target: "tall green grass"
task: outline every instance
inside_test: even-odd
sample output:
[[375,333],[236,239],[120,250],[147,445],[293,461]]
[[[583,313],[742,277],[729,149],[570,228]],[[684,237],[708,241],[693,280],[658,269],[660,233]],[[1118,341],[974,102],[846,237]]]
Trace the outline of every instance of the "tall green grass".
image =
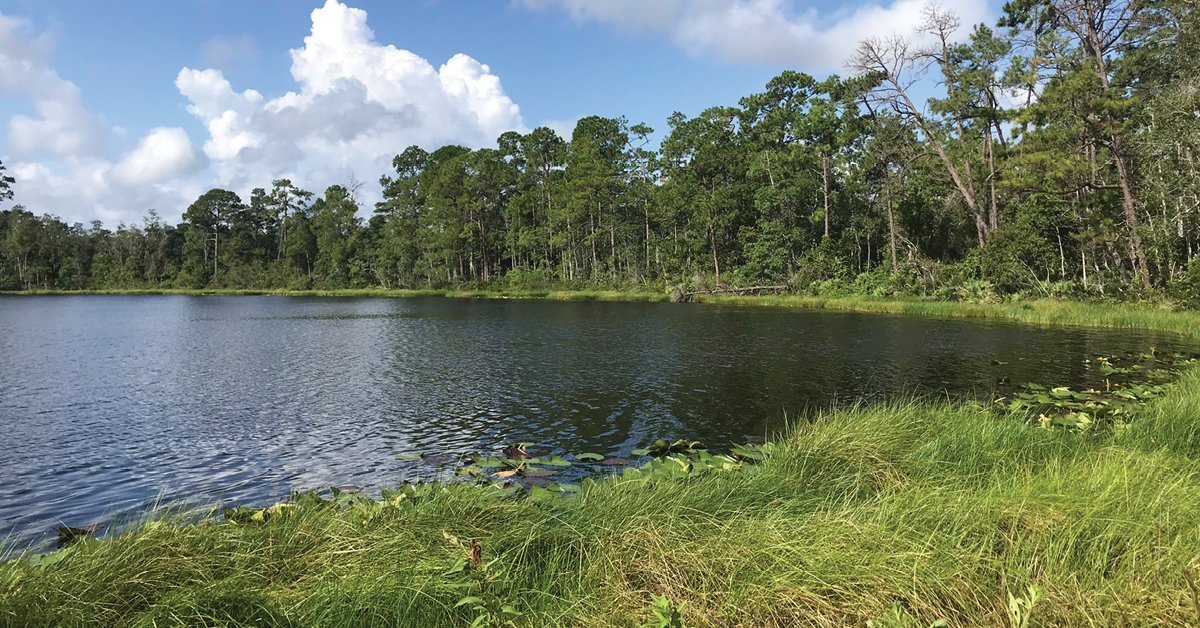
[[1146,304],[1104,304],[1051,300],[1044,300],[997,304],[860,297],[833,298],[792,295],[758,296],[700,295],[693,298],[696,302],[733,305],[759,305],[805,309],[820,309],[949,318],[994,319],[1045,325],[1062,325],[1124,329],[1146,329],[1170,332],[1200,338],[1200,312],[1175,312],[1160,305]]

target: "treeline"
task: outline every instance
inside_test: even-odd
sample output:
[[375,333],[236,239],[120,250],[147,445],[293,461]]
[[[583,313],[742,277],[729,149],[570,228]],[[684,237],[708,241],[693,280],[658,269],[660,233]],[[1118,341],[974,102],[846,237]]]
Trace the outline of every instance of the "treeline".
[[177,287],[305,288],[466,286],[531,287],[635,286],[704,288],[770,283],[818,293],[921,294],[940,297],[998,298],[1005,294],[1136,297],[1166,294],[1187,299],[1199,297],[1200,155],[1200,47],[1193,1],[1014,0],[995,29],[977,25],[964,43],[954,43],[960,24],[953,14],[930,6],[923,14],[923,46],[903,37],[865,40],[847,64],[852,77],[821,80],[786,71],[759,93],[693,116],[671,115],[659,146],[651,146],[652,128],[620,118],[584,117],[567,139],[546,128],[502,135],[493,149],[408,147],[393,160],[394,171],[382,177],[383,199],[364,220],[355,184],[331,187],[320,197],[284,179],[252,192],[248,201],[227,190],[211,190],[192,203],[177,226],[164,224],[153,211],[142,225],[73,225],[17,207],[0,213],[0,290]]

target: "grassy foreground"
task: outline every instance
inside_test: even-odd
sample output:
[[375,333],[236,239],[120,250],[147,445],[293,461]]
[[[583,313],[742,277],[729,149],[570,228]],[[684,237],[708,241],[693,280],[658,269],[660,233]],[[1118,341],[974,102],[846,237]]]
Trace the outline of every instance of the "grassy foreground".
[[[597,483],[572,503],[496,499],[470,487],[452,487],[413,507],[389,509],[367,519],[327,509],[244,527],[229,524],[185,525],[166,519],[112,542],[88,544],[55,565],[36,567],[19,560],[0,565],[0,626],[467,626],[476,616],[470,605],[456,606],[473,584],[463,573],[449,573],[464,553],[445,536],[478,540],[489,572],[497,575],[485,603],[515,607],[517,626],[636,626],[648,619],[652,595],[680,602],[686,626],[849,626],[924,627],[941,618],[953,626],[1010,626],[1007,595],[1021,596],[1032,583],[1045,589],[1028,626],[1200,626],[1200,609],[1188,578],[1200,579],[1200,371],[1186,371],[1168,396],[1140,407],[1127,429],[1085,435],[1029,427],[1026,423],[931,400],[840,411],[799,427],[782,441],[776,455],[751,471],[675,481]],[[757,298],[752,303],[905,313],[1002,318],[1032,322],[1156,329],[1200,337],[1200,316],[1136,308],[1053,303],[1003,306],[782,298]],[[897,600],[905,611],[891,614]]]

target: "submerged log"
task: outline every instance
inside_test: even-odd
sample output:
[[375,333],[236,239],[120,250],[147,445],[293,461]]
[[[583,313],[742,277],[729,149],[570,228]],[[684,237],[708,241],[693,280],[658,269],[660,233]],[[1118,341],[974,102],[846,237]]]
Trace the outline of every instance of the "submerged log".
[[770,291],[782,291],[787,289],[787,285],[771,285],[769,286],[754,286],[742,288],[720,289],[704,291],[684,292],[677,288],[671,291],[671,300],[674,302],[690,302],[695,295],[730,294],[737,294],[753,292]]
[[787,285],[773,285],[771,286],[755,286],[742,288],[726,289],[719,289],[707,291],[698,291],[685,294],[688,296],[692,296],[700,294],[719,294],[740,293],[766,291],[781,291],[787,289]]

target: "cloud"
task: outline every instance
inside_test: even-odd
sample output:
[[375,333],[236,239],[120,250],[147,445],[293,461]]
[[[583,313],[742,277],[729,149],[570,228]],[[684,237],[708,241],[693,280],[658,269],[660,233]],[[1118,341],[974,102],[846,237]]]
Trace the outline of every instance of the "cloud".
[[570,140],[577,125],[582,116],[571,119],[548,119],[543,121],[540,126],[546,127],[552,130],[562,138]]
[[[576,21],[608,23],[625,30],[659,32],[692,54],[712,54],[726,61],[792,67],[813,71],[837,70],[852,53],[860,40],[872,35],[911,34],[919,21],[921,10],[928,0],[893,0],[889,3],[863,5],[822,14],[813,9],[801,10],[790,0],[662,0],[655,2],[643,0],[513,0],[515,5],[537,10],[562,9]],[[956,0],[942,3],[943,8],[954,10],[966,25],[991,21],[987,0]],[[970,29],[964,28],[959,34],[965,38]]]
[[205,66],[228,71],[240,65],[251,64],[257,60],[259,54],[254,39],[248,36],[233,38],[218,36],[205,42],[201,48],[202,59]]
[[610,23],[626,28],[641,30],[669,30],[678,22],[679,15],[688,3],[684,0],[514,0],[515,4],[538,10],[561,8],[578,22],[593,21]]
[[47,63],[55,43],[47,35],[25,36],[31,29],[27,21],[0,14],[0,95],[29,100],[36,116],[15,115],[8,119],[5,160],[16,181],[17,201],[37,213],[52,213],[70,221],[88,221],[98,217],[111,221],[129,221],[140,217],[148,208],[179,204],[183,200],[172,180],[195,169],[198,160],[185,131],[178,128],[158,128],[147,133],[121,160],[110,160],[111,139],[121,141],[124,131],[110,128],[104,117],[85,108],[81,92],[75,84],[60,77]]
[[[235,88],[221,70],[246,59],[254,48],[252,41],[213,39],[203,48],[207,68],[182,68],[174,81],[190,112],[207,130],[201,149],[195,146],[182,128],[158,127],[135,140],[85,108],[79,88],[59,76],[47,63],[54,44],[48,37],[22,36],[29,24],[0,14],[0,94],[27,98],[33,103],[37,117],[14,116],[9,121],[4,160],[17,181],[17,200],[36,213],[54,213],[68,220],[135,221],[153,206],[168,220],[177,221],[188,204],[207,188],[222,187],[247,195],[252,187],[269,187],[273,179],[286,178],[313,191],[354,178],[372,182],[388,170],[393,156],[414,143],[431,149],[451,142],[476,147],[491,145],[506,130],[526,131],[519,111],[488,66],[466,55],[457,54],[438,67],[413,52],[377,42],[367,23],[367,12],[330,0],[311,13],[312,29],[302,46],[290,51],[296,89],[271,99],[253,89]],[[378,186],[369,183],[362,198],[368,204],[378,197]],[[125,149],[114,156],[113,145]]]
[[19,156],[45,152],[58,157],[98,154],[104,150],[106,129],[104,120],[83,108],[80,90],[72,83],[62,79],[45,64],[54,45],[47,34],[31,40],[18,34],[29,29],[28,23],[23,20],[0,15],[0,93],[7,96],[29,98],[39,117],[33,118],[22,115],[13,116],[8,122],[8,149]]
[[236,91],[220,70],[183,68],[176,79],[176,87],[189,102],[188,111],[204,124],[209,134],[203,152],[216,163],[217,179],[234,188],[268,184],[272,179],[286,177],[316,190],[333,183],[345,183],[350,176],[372,180],[387,170],[393,156],[411,144],[433,147],[454,142],[476,147],[492,144],[501,133],[510,130],[525,130],[518,107],[506,96],[499,78],[477,60],[459,53],[438,68],[413,52],[378,43],[367,24],[367,12],[330,0],[312,12],[312,28],[302,47],[291,50],[291,74],[300,89],[269,100],[253,89]]
[[113,171],[119,181],[128,185],[144,185],[176,178],[196,171],[205,164],[198,156],[185,131],[179,128],[157,128],[152,130],[138,142],[137,147],[115,166]]

